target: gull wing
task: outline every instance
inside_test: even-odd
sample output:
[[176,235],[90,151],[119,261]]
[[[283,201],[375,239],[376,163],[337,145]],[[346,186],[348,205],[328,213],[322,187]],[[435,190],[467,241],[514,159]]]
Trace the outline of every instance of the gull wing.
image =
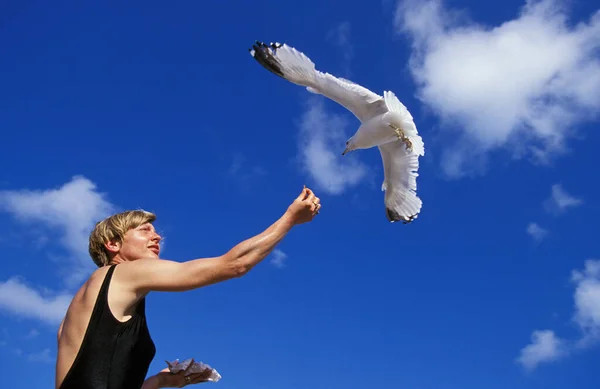
[[285,44],[273,43],[268,45],[257,41],[249,51],[258,63],[271,72],[295,84],[306,87],[310,92],[322,95],[338,103],[354,114],[362,122],[389,111],[383,97],[354,82],[316,70],[315,65],[305,54]]
[[384,181],[382,185],[382,189],[385,193],[384,203],[386,210],[386,216],[390,222],[402,221],[406,224],[414,220],[420,212],[422,205],[422,200],[417,196],[416,192],[417,186],[416,181],[419,166],[418,155],[414,152],[407,151],[404,143],[400,141],[394,141],[378,146],[382,159],[384,171]]

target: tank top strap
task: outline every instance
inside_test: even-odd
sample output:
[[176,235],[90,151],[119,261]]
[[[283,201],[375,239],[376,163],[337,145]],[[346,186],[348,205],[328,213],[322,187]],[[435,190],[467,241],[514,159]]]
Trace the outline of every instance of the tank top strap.
[[109,268],[106,274],[98,294],[98,296],[96,304],[99,305],[104,305],[108,303],[108,289],[115,269],[117,265],[113,263]]

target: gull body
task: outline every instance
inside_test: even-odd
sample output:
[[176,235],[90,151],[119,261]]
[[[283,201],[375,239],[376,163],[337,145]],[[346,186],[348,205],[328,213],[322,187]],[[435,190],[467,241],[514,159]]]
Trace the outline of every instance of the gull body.
[[268,45],[257,41],[249,51],[258,63],[271,72],[295,84],[306,87],[309,92],[322,95],[347,108],[361,123],[358,129],[347,141],[342,155],[355,150],[378,147],[381,155],[384,169],[384,181],[381,189],[386,192],[384,200],[387,218],[391,222],[402,221],[407,224],[417,217],[422,207],[422,201],[416,194],[416,180],[418,168],[418,157],[424,155],[424,143],[419,135],[412,116],[407,109],[391,91],[385,91],[381,96],[351,81],[316,70],[314,63],[303,53],[285,44],[273,43]]
[[[361,149],[367,149],[371,148],[399,140],[404,142],[409,149],[413,148],[412,141],[419,143],[420,138],[417,134],[416,128],[411,117],[408,121],[399,112],[391,111],[387,111],[371,118],[365,119],[352,137],[346,142],[346,148],[342,154],[343,155],[350,151]],[[395,130],[400,128],[404,134],[405,139]],[[420,152],[424,153],[424,148],[421,140],[421,145]],[[392,101],[396,96],[389,96]],[[392,92],[384,92],[387,94]]]

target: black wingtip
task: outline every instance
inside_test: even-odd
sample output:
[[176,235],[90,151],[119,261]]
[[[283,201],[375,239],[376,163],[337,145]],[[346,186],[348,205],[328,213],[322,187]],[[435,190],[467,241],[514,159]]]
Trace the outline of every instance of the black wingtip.
[[278,61],[274,55],[277,49],[283,45],[279,44],[274,44],[268,45],[263,42],[256,40],[252,48],[249,50],[254,59],[259,63],[265,68],[271,72],[283,78],[285,78]]
[[395,211],[389,208],[386,208],[386,216],[390,223],[401,222],[404,224],[408,224],[412,222],[418,217],[418,213],[407,218],[401,216]]

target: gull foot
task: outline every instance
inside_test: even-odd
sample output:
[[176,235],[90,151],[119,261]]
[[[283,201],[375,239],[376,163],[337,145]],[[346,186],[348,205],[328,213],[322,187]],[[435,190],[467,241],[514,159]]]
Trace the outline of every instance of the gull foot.
[[402,129],[392,124],[388,125],[393,129],[398,138],[398,140],[400,140],[405,143],[407,151],[412,151],[412,147],[413,147],[412,143],[405,135]]

